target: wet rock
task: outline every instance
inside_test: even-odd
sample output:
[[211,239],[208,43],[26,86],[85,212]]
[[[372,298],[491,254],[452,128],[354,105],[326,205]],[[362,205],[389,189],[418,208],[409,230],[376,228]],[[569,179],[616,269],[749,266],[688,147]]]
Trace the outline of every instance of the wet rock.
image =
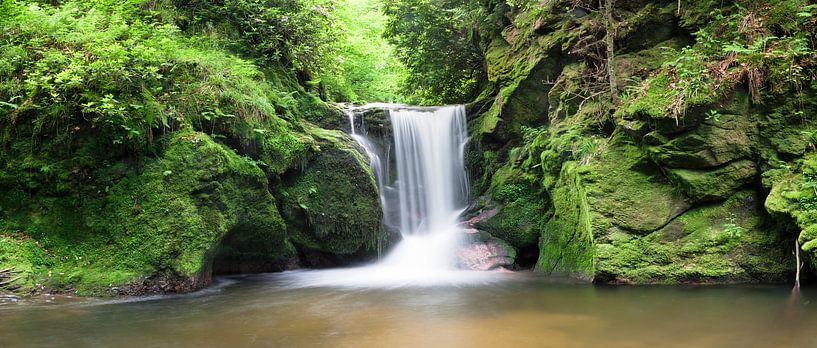
[[488,233],[471,228],[465,229],[465,238],[466,242],[457,252],[459,267],[465,269],[481,271],[485,271],[512,267],[516,258],[516,250],[510,245],[501,239],[490,236]]

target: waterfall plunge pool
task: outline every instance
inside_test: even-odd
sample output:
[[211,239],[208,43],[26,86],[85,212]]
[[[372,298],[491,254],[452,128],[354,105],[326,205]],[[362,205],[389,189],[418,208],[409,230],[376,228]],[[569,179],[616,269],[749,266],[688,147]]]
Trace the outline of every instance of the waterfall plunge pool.
[[501,282],[466,286],[409,287],[393,289],[371,288],[302,287],[292,280],[303,272],[281,273],[219,278],[213,287],[194,294],[117,300],[84,299],[60,300],[50,303],[25,301],[20,303],[0,305],[0,347],[13,347],[568,347],[815,347],[817,343],[813,328],[817,326],[817,291],[805,288],[798,298],[791,299],[791,288],[774,286],[681,286],[603,287],[557,282],[520,272]]

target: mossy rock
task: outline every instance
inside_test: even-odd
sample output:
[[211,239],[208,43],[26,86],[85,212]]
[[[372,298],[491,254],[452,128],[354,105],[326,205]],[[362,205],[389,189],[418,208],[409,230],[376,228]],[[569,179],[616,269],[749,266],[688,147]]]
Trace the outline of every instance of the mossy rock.
[[798,240],[813,269],[817,266],[817,189],[817,155],[812,153],[806,156],[799,168],[793,168],[785,170],[785,174],[778,175],[764,204],[765,208],[772,214],[792,220],[800,230]]
[[587,166],[585,177],[588,200],[594,211],[610,219],[610,222],[625,230],[640,233],[649,233],[661,228],[690,207],[683,195],[677,192],[664,176],[659,167],[634,143],[620,134],[611,139],[608,150],[603,152]]
[[506,241],[515,248],[519,249],[537,245],[542,229],[547,218],[547,210],[545,207],[545,199],[538,197],[523,196],[499,207],[496,214],[492,217],[476,224],[476,227]]
[[655,131],[646,137],[644,142],[656,144],[649,147],[649,153],[655,161],[665,167],[674,168],[700,169],[718,167],[733,161],[750,157],[752,153],[753,125],[745,115],[721,115],[717,121],[713,119],[704,121],[700,126],[693,130],[670,139],[664,137]]
[[596,281],[620,283],[685,283],[778,282],[786,280],[794,269],[790,266],[792,257],[785,246],[784,235],[763,218],[764,212],[758,209],[753,191],[741,191],[724,202],[695,208],[685,213],[660,230],[641,236],[628,233],[619,229],[613,229],[603,237],[596,239]]
[[758,172],[757,166],[752,160],[741,160],[729,164],[720,168],[709,170],[671,169],[667,171],[670,179],[679,186],[690,199],[695,202],[701,202],[722,200],[730,196],[740,188],[754,182]]
[[284,182],[279,191],[281,197],[283,213],[294,242],[302,248],[339,255],[348,255],[361,253],[375,254],[386,243],[382,224],[383,214],[374,177],[366,161],[356,143],[347,135],[339,131],[316,129],[309,130],[317,140],[320,151],[305,167],[302,173],[298,173],[288,182]]
[[545,223],[548,218],[548,198],[541,191],[535,181],[535,176],[519,164],[523,156],[527,156],[524,149],[518,148],[511,151],[507,163],[492,176],[490,192],[492,199],[484,210],[492,211],[491,216],[477,222],[476,227],[504,240],[516,248],[521,249],[536,246]]
[[539,241],[540,254],[535,267],[535,271],[551,274],[567,274],[590,280],[595,272],[593,261],[594,250],[593,237],[593,230],[591,212],[583,180],[581,168],[574,162],[566,162],[555,188],[552,192],[554,214],[545,226]]
[[54,290],[75,290],[81,294],[95,294],[163,292],[184,292],[197,289],[209,283],[215,257],[226,235],[237,235],[250,240],[256,247],[253,259],[273,264],[286,263],[295,251],[287,241],[285,227],[274,200],[268,189],[266,176],[253,160],[239,156],[227,147],[216,143],[205,134],[185,131],[169,135],[163,152],[157,158],[147,158],[141,169],[117,165],[102,169],[92,176],[103,177],[119,167],[123,168],[122,176],[95,192],[85,192],[81,195],[62,197],[42,197],[15,211],[9,212],[5,229],[22,233],[36,240],[47,256],[33,258],[30,276],[34,281]]

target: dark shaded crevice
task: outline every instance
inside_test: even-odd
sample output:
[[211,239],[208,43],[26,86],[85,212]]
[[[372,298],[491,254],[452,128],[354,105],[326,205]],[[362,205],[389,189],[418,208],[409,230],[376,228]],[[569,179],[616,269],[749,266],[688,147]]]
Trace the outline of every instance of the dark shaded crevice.
[[250,273],[278,272],[298,267],[298,260],[290,253],[286,252],[286,246],[282,244],[273,237],[263,231],[240,224],[229,231],[214,250],[212,254],[212,273],[216,275]]
[[538,260],[539,254],[539,250],[538,245],[533,244],[535,245],[531,245],[519,248],[517,251],[516,267],[520,270],[530,270],[534,268]]

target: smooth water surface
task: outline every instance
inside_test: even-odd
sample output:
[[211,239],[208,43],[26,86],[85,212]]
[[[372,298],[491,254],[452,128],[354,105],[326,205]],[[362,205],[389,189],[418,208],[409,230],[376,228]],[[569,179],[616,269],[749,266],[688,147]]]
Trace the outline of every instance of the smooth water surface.
[[789,288],[765,286],[735,287],[600,287],[554,283],[530,276],[516,275],[518,279],[481,286],[381,289],[299,288],[290,273],[221,278],[215,287],[190,295],[114,301],[83,300],[57,304],[13,304],[0,306],[0,347],[613,347],[817,347],[817,292],[805,289],[797,300],[791,301]]

